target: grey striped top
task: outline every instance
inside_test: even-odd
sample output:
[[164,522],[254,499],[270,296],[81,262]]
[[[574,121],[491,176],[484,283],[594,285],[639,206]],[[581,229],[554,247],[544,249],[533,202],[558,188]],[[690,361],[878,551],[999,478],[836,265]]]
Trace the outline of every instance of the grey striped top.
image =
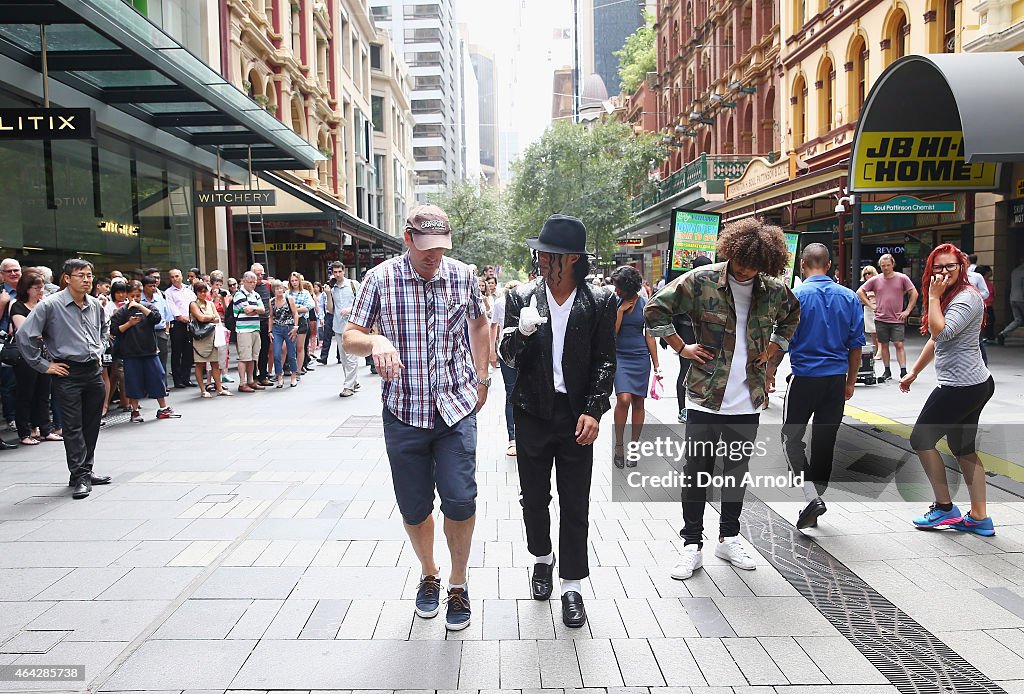
[[979,293],[971,288],[966,288],[956,295],[945,310],[945,328],[934,338],[935,346],[935,368],[938,383],[942,386],[973,386],[987,381],[991,374],[984,364],[981,354],[980,335],[984,313],[984,302]]

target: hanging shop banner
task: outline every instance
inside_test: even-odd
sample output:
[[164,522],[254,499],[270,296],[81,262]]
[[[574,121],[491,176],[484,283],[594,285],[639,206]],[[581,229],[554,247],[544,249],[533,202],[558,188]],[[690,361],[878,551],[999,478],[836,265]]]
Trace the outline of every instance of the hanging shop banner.
[[95,130],[95,117],[92,109],[84,108],[2,108],[0,112],[0,140],[46,140],[93,139]]
[[317,251],[322,251],[326,250],[326,243],[322,242],[292,242],[290,243],[269,243],[263,244],[259,243],[253,244],[253,250],[257,252],[294,252]]
[[915,213],[953,213],[957,210],[955,200],[925,201],[912,196],[896,196],[884,202],[869,202],[861,203],[861,214],[892,214]]
[[621,247],[642,247],[645,241],[641,238],[623,238],[617,240],[617,245]]
[[799,247],[800,234],[797,232],[785,232],[785,237],[788,254],[787,263],[783,275],[786,286],[792,288],[794,284],[795,279],[799,274],[798,245]]
[[851,171],[853,178],[853,190],[859,192],[961,190],[990,190],[998,187],[1000,166],[996,163],[966,163],[963,150],[963,135],[960,131],[894,132],[864,131],[858,134],[851,160]]
[[232,190],[194,191],[194,203],[196,207],[237,206],[276,206],[276,190],[256,190],[238,189]]
[[691,269],[692,259],[698,255],[703,255],[714,261],[718,235],[721,224],[721,215],[713,212],[699,212],[677,208],[673,210],[672,223],[672,251],[670,269],[674,271],[685,271]]

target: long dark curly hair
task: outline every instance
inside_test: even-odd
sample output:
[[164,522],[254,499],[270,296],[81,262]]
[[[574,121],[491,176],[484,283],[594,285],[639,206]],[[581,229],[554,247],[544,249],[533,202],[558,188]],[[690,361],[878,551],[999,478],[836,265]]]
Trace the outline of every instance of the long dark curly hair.
[[726,225],[719,236],[716,249],[717,260],[730,260],[769,276],[776,277],[782,275],[788,262],[789,254],[783,230],[779,227],[767,224],[762,218],[748,217]]
[[[586,277],[590,273],[592,260],[590,254],[580,254],[580,256],[573,266],[573,272],[576,285],[580,286],[586,283]],[[539,266],[538,257],[538,251],[532,249],[531,256],[532,272],[538,277],[542,276]],[[560,281],[562,271],[560,263],[554,280]]]

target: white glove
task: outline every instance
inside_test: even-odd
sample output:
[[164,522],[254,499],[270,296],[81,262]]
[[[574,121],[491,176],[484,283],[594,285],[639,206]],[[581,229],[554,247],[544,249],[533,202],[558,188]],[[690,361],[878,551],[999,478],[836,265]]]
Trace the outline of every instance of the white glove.
[[523,308],[520,313],[519,324],[518,330],[525,336],[529,336],[533,334],[537,331],[539,325],[548,323],[548,317],[541,317],[536,307],[536,296],[534,295],[531,299],[529,306]]

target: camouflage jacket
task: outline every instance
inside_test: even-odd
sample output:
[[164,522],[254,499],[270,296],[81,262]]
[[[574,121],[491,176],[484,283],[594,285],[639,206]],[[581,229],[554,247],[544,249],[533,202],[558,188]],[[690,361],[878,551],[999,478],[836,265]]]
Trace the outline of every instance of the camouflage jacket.
[[[734,299],[728,283],[727,261],[705,266],[686,273],[668,284],[646,304],[645,319],[649,333],[657,338],[676,334],[672,319],[676,314],[689,314],[693,323],[698,342],[715,350],[716,357],[702,367],[692,364],[686,379],[687,397],[700,406],[716,411],[720,409],[729,377],[736,340],[736,315]],[[778,280],[759,274],[755,279],[746,329],[748,356],[746,381],[755,408],[762,408],[766,397],[766,366],[757,364],[758,357],[773,341],[786,351],[799,322],[799,302],[792,292]]]

